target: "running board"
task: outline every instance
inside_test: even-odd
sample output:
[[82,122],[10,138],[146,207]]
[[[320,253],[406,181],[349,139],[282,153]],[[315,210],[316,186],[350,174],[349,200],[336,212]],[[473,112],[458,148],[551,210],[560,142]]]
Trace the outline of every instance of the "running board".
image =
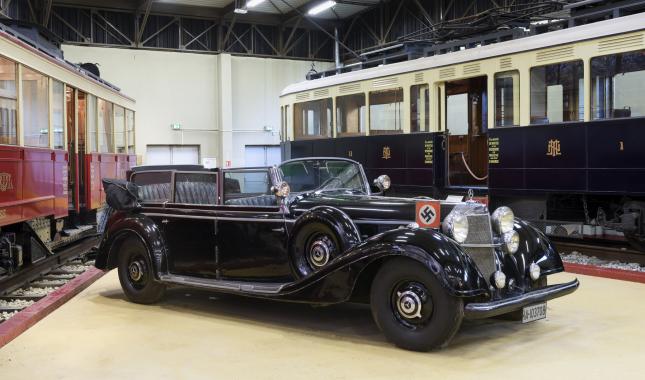
[[197,277],[173,275],[174,274],[160,274],[160,280],[167,283],[196,287],[214,290],[227,291],[261,294],[278,294],[287,285],[286,283],[274,284],[269,284],[235,281],[230,281],[207,279]]

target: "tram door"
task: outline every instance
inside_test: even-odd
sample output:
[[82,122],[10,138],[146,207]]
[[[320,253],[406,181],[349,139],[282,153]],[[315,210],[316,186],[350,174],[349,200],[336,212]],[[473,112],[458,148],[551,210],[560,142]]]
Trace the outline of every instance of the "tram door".
[[487,187],[488,169],[487,123],[487,80],[485,76],[468,79],[448,82],[445,83],[446,128],[448,135],[447,158],[448,186]]
[[80,211],[79,204],[77,184],[78,163],[76,140],[77,142],[76,133],[76,90],[70,87],[66,87],[66,118],[67,138],[68,160],[68,210]]

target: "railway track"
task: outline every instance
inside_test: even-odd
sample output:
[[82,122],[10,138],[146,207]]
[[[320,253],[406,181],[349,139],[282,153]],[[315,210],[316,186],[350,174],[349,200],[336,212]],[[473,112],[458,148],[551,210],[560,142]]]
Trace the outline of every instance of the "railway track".
[[97,236],[91,236],[80,240],[69,246],[57,251],[52,255],[33,264],[11,277],[0,280],[0,323],[4,322],[20,311],[34,303],[65,284],[84,272],[92,266],[93,262],[86,260],[86,255],[100,240]]
[[557,238],[552,237],[552,241],[559,253],[570,253],[575,251],[587,256],[594,256],[600,259],[610,261],[616,260],[623,263],[636,263],[645,267],[645,253],[633,249],[628,244],[618,243],[602,243],[598,242],[590,243],[583,243],[569,239]]

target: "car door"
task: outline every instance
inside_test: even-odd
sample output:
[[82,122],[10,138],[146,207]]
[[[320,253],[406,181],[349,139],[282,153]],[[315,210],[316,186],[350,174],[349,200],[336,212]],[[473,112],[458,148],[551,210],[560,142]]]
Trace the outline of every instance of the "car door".
[[218,211],[218,266],[222,279],[239,280],[284,282],[293,279],[287,249],[287,238],[284,215],[277,198],[272,194],[270,168],[261,169],[231,169],[223,171],[223,204]]
[[175,274],[212,278],[217,278],[217,249],[216,245],[217,233],[218,173],[212,172],[174,172],[173,183],[172,201],[165,204],[163,215],[157,216],[164,231],[168,258],[169,272]]

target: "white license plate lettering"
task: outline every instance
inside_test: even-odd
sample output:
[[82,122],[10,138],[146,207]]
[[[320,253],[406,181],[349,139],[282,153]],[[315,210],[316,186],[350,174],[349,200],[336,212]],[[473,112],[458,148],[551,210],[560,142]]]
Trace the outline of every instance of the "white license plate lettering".
[[546,303],[542,303],[533,305],[523,308],[523,314],[522,323],[526,323],[546,318]]

